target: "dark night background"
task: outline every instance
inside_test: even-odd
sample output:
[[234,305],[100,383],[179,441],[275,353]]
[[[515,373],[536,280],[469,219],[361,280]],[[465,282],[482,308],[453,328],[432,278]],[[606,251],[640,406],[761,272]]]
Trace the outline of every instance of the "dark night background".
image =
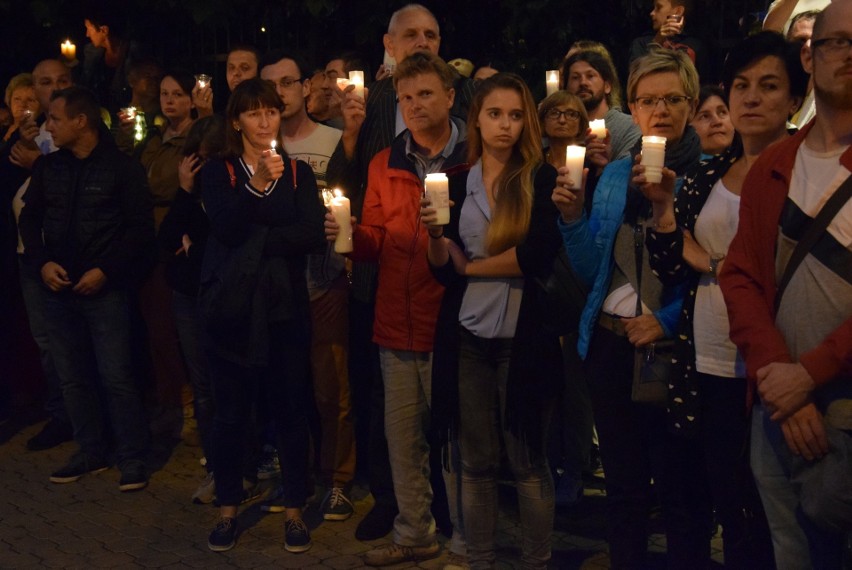
[[[339,50],[356,48],[370,63],[374,71],[380,63],[383,51],[381,39],[392,11],[406,3],[371,0],[114,0],[128,17],[127,37],[143,42],[152,55],[168,67],[176,65],[213,74],[216,90],[224,90],[224,59],[229,45],[247,42],[261,49],[284,47],[301,51],[318,67]],[[442,38],[441,54],[446,60],[463,56],[478,65],[491,60],[498,69],[516,71],[525,77],[536,94],[544,94],[542,71],[555,67],[574,40],[585,38],[601,41],[609,46],[623,75],[626,70],[627,48],[632,38],[650,31],[649,16],[653,0],[543,0],[511,1],[438,0],[424,3],[438,16]],[[70,37],[81,57],[86,40],[81,0],[0,0],[0,23],[4,47],[0,59],[0,81],[4,85],[13,74],[30,70],[39,59],[59,56],[59,44]],[[694,14],[686,20],[686,32],[702,38],[710,49],[711,70],[704,70],[703,81],[713,80],[729,46],[744,34],[744,29],[768,4],[769,0],[696,0]]]

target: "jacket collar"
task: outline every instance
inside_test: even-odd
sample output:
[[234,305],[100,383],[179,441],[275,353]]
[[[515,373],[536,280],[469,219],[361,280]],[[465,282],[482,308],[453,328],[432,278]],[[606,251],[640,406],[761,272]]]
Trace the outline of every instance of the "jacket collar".
[[[458,138],[455,147],[450,155],[444,162],[442,169],[443,173],[453,169],[458,166],[465,163],[467,151],[466,130],[466,125],[464,121],[453,116],[450,116],[450,120],[455,125],[458,130]],[[417,176],[416,168],[413,162],[407,157],[406,150],[406,130],[396,137],[391,145],[391,152],[388,161],[388,167],[409,172]]]

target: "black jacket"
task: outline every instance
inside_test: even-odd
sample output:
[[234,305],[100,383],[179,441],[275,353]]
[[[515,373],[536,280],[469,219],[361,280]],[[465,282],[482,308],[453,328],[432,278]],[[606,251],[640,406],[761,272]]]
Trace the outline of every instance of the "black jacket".
[[88,157],[79,160],[67,148],[39,158],[34,165],[30,186],[23,197],[25,205],[20,216],[20,230],[27,256],[38,269],[51,260],[66,269],[73,284],[88,270],[99,267],[107,276],[107,288],[124,287],[145,275],[157,257],[150,195],[144,170],[139,163],[121,153],[110,139],[103,137]]

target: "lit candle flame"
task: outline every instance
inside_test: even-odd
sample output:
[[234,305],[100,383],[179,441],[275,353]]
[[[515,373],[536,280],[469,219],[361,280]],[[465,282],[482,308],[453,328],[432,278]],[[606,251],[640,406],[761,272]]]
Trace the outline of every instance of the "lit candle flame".
[[342,197],[343,195],[342,191],[338,188],[335,188],[333,192],[335,197]]
[[270,149],[272,153],[272,154],[276,154],[277,140],[273,139],[270,144]]

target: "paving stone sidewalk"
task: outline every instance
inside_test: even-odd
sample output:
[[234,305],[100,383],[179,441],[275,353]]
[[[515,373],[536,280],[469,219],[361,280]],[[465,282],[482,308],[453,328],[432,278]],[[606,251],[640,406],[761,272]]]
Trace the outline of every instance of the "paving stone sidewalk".
[[[390,538],[364,544],[354,538],[355,527],[372,505],[372,499],[362,486],[353,490],[356,515],[344,522],[324,522],[318,509],[321,493],[304,514],[313,537],[313,547],[304,554],[289,554],[283,547],[283,515],[264,514],[256,502],[242,508],[239,517],[241,533],[236,548],[226,553],[213,553],[207,548],[206,539],[216,520],[217,508],[192,504],[190,499],[203,474],[199,448],[161,437],[154,444],[155,469],[148,488],[137,493],[121,493],[118,488],[119,472],[116,468],[63,485],[49,483],[49,474],[65,463],[76,448],[72,442],[47,451],[29,452],[24,443],[42,427],[42,422],[25,428],[0,446],[0,568],[277,568],[344,569],[363,567],[362,554]],[[603,532],[603,492],[588,488],[584,499],[576,508],[558,511],[553,538],[554,551],[552,568],[609,568]],[[520,533],[516,503],[511,487],[501,490],[501,511],[498,529],[498,568],[514,568],[519,564]],[[415,565],[398,565],[390,568],[442,569],[447,557],[445,549],[441,557]],[[652,537],[650,549],[664,553],[664,538]]]

